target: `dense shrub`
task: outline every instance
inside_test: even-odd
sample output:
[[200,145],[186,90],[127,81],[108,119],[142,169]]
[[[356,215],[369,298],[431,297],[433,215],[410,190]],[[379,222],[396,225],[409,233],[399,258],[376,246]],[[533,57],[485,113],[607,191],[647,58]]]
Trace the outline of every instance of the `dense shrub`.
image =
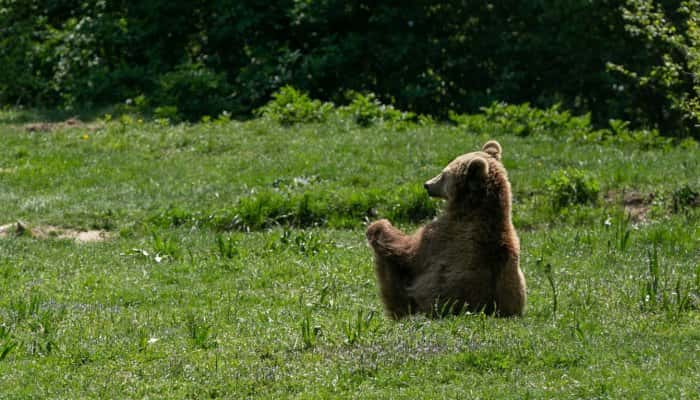
[[333,109],[333,105],[329,103],[323,103],[318,100],[311,100],[307,94],[301,92],[290,86],[284,86],[277,92],[272,95],[272,100],[255,112],[259,115],[274,120],[283,125],[292,125],[297,123],[320,122],[324,121],[328,115]]
[[356,123],[361,126],[366,127],[376,123],[389,122],[396,123],[413,121],[415,114],[410,112],[403,112],[398,110],[391,105],[382,104],[373,93],[363,94],[351,92],[350,95],[351,101],[349,105],[342,107],[338,110],[341,115],[350,117]]
[[565,138],[585,138],[593,132],[590,115],[573,116],[567,111],[561,109],[560,105],[554,105],[547,109],[539,109],[532,107],[527,103],[519,105],[512,105],[499,102],[481,108],[482,113],[477,116],[469,115],[461,115],[454,113],[450,113],[449,117],[451,121],[471,131],[478,131],[485,125],[490,125],[494,135],[509,135],[514,134],[520,136],[540,135],[545,134],[556,137]]
[[[523,136],[542,135],[573,142],[625,145],[633,145],[643,149],[649,149],[669,146],[673,142],[670,138],[662,137],[657,129],[633,129],[628,121],[613,119],[609,120],[607,126],[599,129],[593,126],[590,115],[574,116],[559,105],[555,105],[547,109],[537,109],[526,103],[519,105],[511,105],[504,103],[494,103],[487,107],[482,107],[482,114],[463,114],[449,113],[449,120],[469,132],[476,133],[489,132],[492,136],[513,135]],[[372,92],[367,94],[350,93],[351,104],[336,108],[333,104],[311,99],[307,94],[287,85],[272,95],[273,99],[264,106],[256,110],[256,114],[275,121],[283,125],[290,125],[298,123],[321,122],[333,115],[341,120],[349,119],[364,128],[376,124],[388,124],[391,129],[398,130],[406,129],[427,123],[435,123],[431,117],[407,112],[402,112],[390,105],[383,105]],[[685,148],[694,149],[698,143],[690,137],[680,142]],[[156,115],[164,114],[163,107],[156,109]]]
[[584,171],[577,169],[556,170],[545,183],[546,188],[551,198],[553,208],[557,211],[571,205],[596,203],[600,187],[598,181],[594,178],[587,175]]
[[690,185],[686,185],[672,192],[671,197],[671,207],[673,211],[677,213],[686,210],[696,207],[700,206],[700,192],[693,189]]
[[228,98],[231,90],[224,74],[215,72],[200,63],[191,64],[187,63],[177,67],[176,69],[161,76],[155,96],[160,107],[174,107],[180,117],[190,120],[196,120],[205,115],[218,115],[224,111],[228,111],[234,106]]
[[634,117],[678,136],[687,136],[692,135],[699,139],[700,115],[700,84],[698,80],[700,68],[700,2],[694,0],[681,2],[665,9],[663,3],[646,0],[627,0],[622,10],[625,23],[625,29],[629,35],[640,38],[651,51],[652,57],[650,62],[640,64],[625,62],[618,64],[610,63],[607,67],[623,76],[628,84],[634,88],[630,93],[638,106]]

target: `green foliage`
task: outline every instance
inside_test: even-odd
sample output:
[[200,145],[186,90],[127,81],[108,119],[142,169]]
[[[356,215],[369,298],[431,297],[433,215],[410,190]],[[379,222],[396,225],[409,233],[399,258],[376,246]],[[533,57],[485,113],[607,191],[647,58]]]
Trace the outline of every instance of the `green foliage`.
[[667,132],[682,137],[690,135],[700,138],[700,88],[697,77],[700,73],[700,29],[697,24],[700,17],[700,2],[694,0],[682,1],[674,6],[673,10],[664,8],[664,4],[648,0],[628,0],[622,9],[626,32],[634,37],[638,37],[651,51],[653,55],[652,62],[639,65],[631,63],[609,64],[609,69],[620,74],[635,88],[642,113],[636,116],[650,123],[659,125]]
[[305,230],[295,231],[287,229],[284,229],[276,242],[272,246],[273,249],[278,249],[291,248],[297,251],[298,253],[310,256],[320,254],[328,245],[318,234],[318,233],[312,230]]
[[[562,110],[558,104],[546,109],[539,109],[532,107],[527,103],[520,105],[511,105],[503,103],[494,103],[489,106],[482,108],[483,116],[489,123],[493,125],[495,130],[494,134],[503,135],[513,134],[523,137],[534,135],[547,135],[559,138],[578,138],[585,137],[593,131],[589,115],[579,116],[572,116],[568,111]],[[457,122],[464,121],[464,118],[454,115],[452,119]]]
[[[533,2],[471,3],[443,1],[364,4],[327,0],[290,1],[218,0],[209,3],[155,0],[139,4],[61,0],[51,2],[6,0],[0,3],[0,66],[0,103],[45,107],[59,106],[68,110],[111,106],[143,94],[149,101],[149,111],[161,107],[177,107],[179,119],[193,121],[228,110],[235,115],[247,115],[267,103],[278,89],[288,84],[324,101],[342,101],[346,92],[375,94],[355,97],[349,111],[363,127],[378,119],[395,121],[415,118],[396,109],[443,117],[452,110],[471,113],[493,102],[530,103],[546,109],[557,103],[578,114],[586,114],[599,127],[611,118],[642,122],[666,135],[689,135],[697,131],[697,92],[693,77],[697,75],[696,1],[685,1],[668,11],[645,0],[599,2]],[[275,114],[283,121],[318,120],[324,117],[300,108]],[[537,132],[540,126],[522,120],[507,128],[522,136]]]
[[648,273],[644,276],[640,285],[640,309],[646,312],[665,311],[670,318],[679,318],[683,312],[687,311],[695,307],[691,294],[685,279],[678,277],[673,281],[673,277],[665,270],[659,259],[658,248],[658,244],[653,244],[652,249],[647,251]]
[[176,121],[180,118],[180,115],[177,106],[159,106],[154,109],[153,113],[155,118],[169,122]]
[[[607,126],[597,128],[592,124],[590,115],[574,116],[569,112],[562,109],[560,105],[555,105],[547,109],[537,109],[526,103],[519,105],[514,105],[503,103],[494,103],[487,107],[482,107],[482,113],[473,115],[461,115],[453,112],[449,112],[449,121],[472,132],[480,132],[486,129],[493,135],[516,135],[522,137],[542,135],[564,140],[585,143],[626,144],[634,144],[645,149],[656,148],[668,146],[672,143],[671,139],[661,136],[657,129],[632,129],[630,122],[614,119],[607,120]],[[698,142],[688,138],[687,145],[691,147]]]
[[223,230],[234,230],[247,231],[267,229],[277,226],[303,228],[319,226],[338,227],[348,227],[357,226],[370,217],[383,216],[399,222],[419,222],[434,217],[439,209],[437,201],[431,199],[421,187],[412,185],[398,188],[382,195],[378,194],[375,190],[360,189],[336,193],[292,192],[266,190],[252,195],[239,198],[235,206],[207,212],[192,212],[176,207],[170,207],[150,217],[149,223],[162,228],[182,226],[208,227]]
[[599,131],[600,135],[600,140],[607,143],[633,143],[645,149],[665,147],[671,144],[671,139],[660,135],[659,131],[655,129],[650,130],[646,129],[642,129],[634,130],[630,129],[630,122],[612,119],[608,121],[609,129]]
[[3,361],[12,350],[17,347],[18,343],[12,339],[12,335],[8,328],[3,325],[0,325],[0,361]]
[[[0,361],[4,358],[21,343],[27,352],[34,356],[49,356],[56,346],[54,328],[56,323],[62,318],[63,308],[56,307],[52,308],[47,307],[48,302],[44,295],[33,291],[26,295],[22,295],[9,299],[9,305],[5,310],[10,312],[9,318],[4,314],[10,324],[10,326],[0,325]],[[19,342],[12,337],[9,327],[14,331],[20,329],[26,333],[26,341]]]
[[351,100],[349,105],[337,108],[332,103],[322,102],[318,100],[313,100],[306,94],[288,85],[283,87],[278,91],[272,94],[273,99],[256,111],[257,115],[270,119],[287,126],[302,123],[324,122],[331,114],[336,114],[341,118],[349,118],[361,127],[367,127],[375,124],[388,123],[392,126],[399,129],[412,123],[417,119],[414,113],[399,111],[392,106],[382,104],[373,93],[363,94],[352,92],[348,95]]
[[232,90],[226,80],[225,74],[216,72],[200,63],[187,63],[177,66],[174,71],[166,73],[160,77],[156,94],[157,103],[162,105],[156,109],[156,116],[172,119],[178,117],[194,121],[205,115],[217,115],[233,106],[228,98]]
[[419,185],[413,186],[406,186],[397,191],[388,202],[389,209],[386,213],[386,217],[391,220],[400,221],[408,221],[417,222],[429,219],[436,215],[438,211],[438,203],[429,197],[423,187]]
[[617,212],[613,218],[606,219],[605,224],[606,228],[609,228],[612,224],[613,235],[614,233],[613,240],[608,242],[608,247],[622,253],[624,253],[629,246],[631,233],[631,217],[628,213],[627,215],[623,212]]
[[[222,210],[211,214],[215,218],[202,220],[192,215],[195,224],[210,224],[221,229],[236,229],[245,231],[262,229],[280,225],[298,227],[325,226],[340,227],[355,226],[374,213],[381,215],[396,221],[417,222],[432,218],[438,211],[437,203],[429,198],[424,189],[415,186],[401,188],[382,196],[371,190],[356,190],[351,195],[326,193],[307,193],[297,194],[268,191],[259,193],[254,196],[241,198],[235,208]],[[163,216],[156,218],[162,221]]]
[[216,337],[213,331],[213,327],[211,323],[207,321],[206,317],[200,316],[193,312],[189,312],[185,317],[185,327],[188,336],[191,341],[192,345],[198,348],[206,350],[217,346]]
[[284,86],[277,92],[271,95],[273,99],[264,106],[257,110],[257,114],[263,117],[271,119],[283,125],[293,125],[299,123],[321,122],[325,120],[333,109],[332,103],[324,103],[318,100],[311,100],[307,94],[299,91],[291,86]]
[[363,337],[365,335],[371,332],[375,325],[373,322],[374,318],[374,312],[370,312],[365,315],[361,308],[353,318],[348,318],[343,325],[343,330],[345,337],[345,343],[349,345],[354,345],[360,341]]
[[399,123],[413,121],[416,114],[408,112],[402,112],[389,105],[382,104],[373,93],[364,94],[351,92],[349,95],[351,101],[349,105],[339,108],[338,112],[342,116],[347,116],[360,126],[365,127],[378,123],[390,122],[398,125]]
[[673,191],[671,195],[671,205],[673,212],[678,213],[687,210],[691,208],[700,206],[700,193],[689,185],[685,185]]
[[558,305],[558,298],[557,289],[554,277],[554,273],[553,268],[551,264],[547,263],[544,267],[544,272],[552,292],[552,316],[556,318],[557,311]]
[[216,239],[216,243],[219,256],[226,259],[232,259],[239,255],[238,245],[235,239],[231,236],[217,235]]
[[182,251],[180,246],[175,239],[167,236],[162,236],[156,232],[152,232],[153,246],[153,250],[156,254],[156,260],[158,263],[162,259],[168,258],[173,259],[178,259],[182,255]]
[[311,317],[310,312],[306,312],[301,322],[301,334],[303,346],[304,349],[308,349],[314,347],[321,332],[321,328],[318,326],[313,326],[311,322]]
[[545,187],[551,198],[552,205],[555,210],[559,210],[571,205],[584,204],[593,204],[597,202],[600,186],[597,180],[582,170],[573,168],[555,171],[545,183]]
[[52,36],[45,18],[35,14],[37,7],[36,2],[6,1],[0,3],[0,24],[2,31],[0,38],[0,62],[3,72],[0,76],[0,103],[7,104],[53,104],[59,100],[50,78],[53,59],[51,48],[56,41]]

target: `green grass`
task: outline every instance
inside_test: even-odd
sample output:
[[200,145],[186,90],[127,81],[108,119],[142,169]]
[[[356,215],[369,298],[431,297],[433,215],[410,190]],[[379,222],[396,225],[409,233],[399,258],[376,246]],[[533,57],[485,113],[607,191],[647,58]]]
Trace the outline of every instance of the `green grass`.
[[[505,134],[486,121],[464,125],[417,124],[395,129],[389,124],[364,128],[343,119],[284,127],[266,119],[171,126],[125,119],[102,124],[91,130],[82,125],[49,132],[26,132],[15,118],[5,115],[0,130],[0,225],[18,220],[37,225],[108,229],[115,234],[110,242],[78,244],[68,240],[35,239],[27,235],[0,240],[0,398],[673,398],[694,398],[700,389],[700,215],[695,198],[700,187],[700,152],[696,147],[569,140],[542,132],[523,137]],[[471,314],[436,320],[418,316],[396,322],[384,317],[364,233],[365,221],[387,216],[409,231],[435,214],[440,204],[425,198],[420,185],[461,152],[474,151],[491,137],[501,141],[514,192],[514,220],[522,241],[522,266],[529,285],[528,311],[524,318],[500,319]],[[558,170],[579,169],[601,186],[597,200],[556,209],[546,183]],[[642,220],[632,221],[623,214],[620,197],[632,191],[654,195]]]

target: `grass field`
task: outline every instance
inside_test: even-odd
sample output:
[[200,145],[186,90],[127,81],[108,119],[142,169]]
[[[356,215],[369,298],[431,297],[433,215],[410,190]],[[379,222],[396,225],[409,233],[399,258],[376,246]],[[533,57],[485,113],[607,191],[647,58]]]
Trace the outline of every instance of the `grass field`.
[[[265,117],[241,123],[222,119],[191,125],[172,125],[126,117],[88,123],[27,125],[27,116],[5,110],[0,121],[0,225],[21,221],[26,231],[18,235],[11,225],[0,239],[0,399],[57,398],[698,398],[700,391],[700,154],[696,143],[650,145],[642,140],[600,141],[561,136],[556,124],[519,135],[510,133],[511,125],[480,118],[468,123],[376,124],[365,128],[343,118],[284,127]],[[440,204],[426,197],[421,185],[458,154],[476,150],[491,137],[501,142],[514,193],[514,221],[521,239],[523,269],[530,289],[526,316],[512,320],[469,314],[436,320],[418,316],[395,322],[383,316],[364,230],[367,221],[385,216],[409,231],[439,212]],[[581,204],[566,204],[566,177],[573,167],[600,190]],[[83,243],[62,236],[62,232],[100,230],[107,240]]]

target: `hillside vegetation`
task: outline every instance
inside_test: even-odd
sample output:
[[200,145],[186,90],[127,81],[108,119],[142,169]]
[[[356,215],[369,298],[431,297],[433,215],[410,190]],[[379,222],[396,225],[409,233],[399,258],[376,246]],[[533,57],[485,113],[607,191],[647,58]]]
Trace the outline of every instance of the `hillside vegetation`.
[[210,1],[154,0],[146,2],[0,0],[0,104],[86,112],[112,106],[134,107],[191,121],[227,110],[235,116],[248,116],[286,84],[300,88],[323,100],[346,105],[350,91],[375,93],[382,101],[413,112],[445,118],[450,111],[473,113],[495,101],[530,102],[543,109],[557,104],[576,113],[590,113],[596,126],[606,125],[609,119],[631,120],[636,126],[660,129],[665,136],[700,138],[700,107],[698,79],[700,68],[699,2],[695,0],[518,1],[472,2],[443,0],[388,2],[351,2],[336,0],[214,0]]

